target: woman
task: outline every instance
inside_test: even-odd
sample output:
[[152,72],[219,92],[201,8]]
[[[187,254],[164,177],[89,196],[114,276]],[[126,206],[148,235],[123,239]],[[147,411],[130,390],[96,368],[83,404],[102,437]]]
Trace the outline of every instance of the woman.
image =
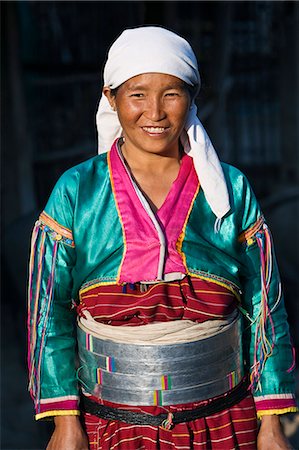
[[[271,237],[253,193],[244,175],[229,165],[221,164],[207,135],[196,115],[194,100],[201,84],[195,55],[187,42],[176,34],[159,27],[143,27],[124,31],[111,47],[104,71],[104,89],[97,116],[100,155],[68,171],[60,178],[33,232],[30,280],[29,349],[30,389],[36,405],[36,418],[54,417],[55,429],[47,450],[208,448],[219,449],[290,448],[280,428],[278,414],[296,410],[292,374],[292,355],[277,269],[271,245]],[[257,440],[256,410],[262,421]],[[246,374],[251,373],[249,392]],[[77,315],[77,334],[74,324]],[[79,406],[78,383],[81,395]]]

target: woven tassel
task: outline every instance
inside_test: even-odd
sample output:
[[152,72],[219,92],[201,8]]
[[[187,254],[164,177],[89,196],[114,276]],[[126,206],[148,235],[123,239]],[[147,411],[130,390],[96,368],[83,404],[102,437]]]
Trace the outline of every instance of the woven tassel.
[[[34,400],[36,405],[39,403],[40,393],[40,375],[43,349],[47,326],[48,319],[50,314],[54,289],[55,271],[58,245],[58,241],[54,241],[53,246],[50,271],[47,282],[45,293],[41,296],[41,285],[44,272],[45,242],[47,238],[47,233],[41,229],[39,221],[37,222],[33,231],[31,246],[28,301],[28,355],[29,377],[29,390],[31,395]],[[42,316],[44,316],[44,321],[40,341],[38,343],[37,334],[37,327]],[[35,295],[33,295],[33,286],[34,280],[36,280],[35,289]],[[37,252],[39,252],[38,258],[36,260]]]
[[[275,342],[275,334],[273,320],[271,316],[271,313],[279,302],[281,297],[281,287],[279,284],[279,290],[278,297],[271,311],[269,307],[268,296],[272,274],[273,265],[271,236],[267,226],[263,224],[263,229],[256,234],[256,241],[260,252],[261,272],[261,305],[259,313],[255,320],[256,324],[255,339],[254,360],[251,369],[251,382],[250,387],[254,390],[261,389],[259,381],[267,360],[272,354]],[[269,339],[267,331],[270,326],[271,336]]]
[[82,365],[77,369],[76,374],[76,378],[80,383],[83,387],[84,386],[87,391],[91,390],[90,389],[88,385],[84,383],[84,382],[80,377],[80,373],[83,368],[87,366],[86,365]]
[[[38,291],[36,288],[36,294],[33,300],[33,284],[35,272],[35,264],[37,249],[37,241],[39,236],[41,232],[40,227],[40,223],[36,222],[32,235],[31,246],[29,269],[28,301],[28,324],[27,322],[28,330],[28,357],[29,379],[29,390],[33,399],[35,395],[35,388],[34,384],[35,374],[34,355],[34,351],[36,343],[36,326],[37,322],[38,300],[37,295]],[[38,268],[41,269],[41,262],[43,258],[44,254],[44,240],[42,240],[40,244],[40,253],[38,263]],[[41,280],[41,274],[37,273],[37,280]]]
[[172,429],[173,425],[173,419],[174,415],[173,414],[169,412],[167,416],[167,419],[163,420],[163,421],[160,426],[164,429],[168,431]]

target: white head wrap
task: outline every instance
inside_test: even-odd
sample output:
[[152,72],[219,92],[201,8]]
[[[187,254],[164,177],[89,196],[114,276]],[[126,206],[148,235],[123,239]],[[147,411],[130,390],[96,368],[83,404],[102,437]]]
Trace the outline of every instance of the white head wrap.
[[[145,73],[160,73],[172,75],[199,89],[200,85],[200,77],[196,58],[190,45],[186,40],[172,32],[160,27],[142,27],[125,30],[110,48],[107,61],[104,70],[104,85],[114,89],[132,77]],[[185,152],[194,159],[194,166],[206,198],[214,214],[220,219],[228,212],[230,208],[228,191],[220,162],[211,142],[203,126],[197,116],[197,109],[193,100],[190,109],[181,138]],[[111,107],[106,97],[102,94],[96,118],[98,133],[98,152],[103,153],[110,149],[115,139],[121,136],[122,130],[117,114]]]

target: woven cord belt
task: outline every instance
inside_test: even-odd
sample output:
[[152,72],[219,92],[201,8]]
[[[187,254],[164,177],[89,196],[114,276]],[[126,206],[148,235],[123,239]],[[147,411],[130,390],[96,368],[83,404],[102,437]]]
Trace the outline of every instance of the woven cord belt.
[[244,377],[242,381],[237,386],[220,397],[214,399],[208,400],[206,404],[195,409],[171,413],[162,414],[155,416],[145,413],[138,413],[116,408],[108,407],[97,403],[91,400],[87,396],[82,396],[80,406],[83,411],[99,417],[106,420],[114,420],[130,424],[139,425],[144,425],[161,426],[164,428],[165,421],[169,425],[169,418],[172,426],[180,423],[192,421],[196,419],[212,415],[229,408],[241,401],[248,393],[248,378]]

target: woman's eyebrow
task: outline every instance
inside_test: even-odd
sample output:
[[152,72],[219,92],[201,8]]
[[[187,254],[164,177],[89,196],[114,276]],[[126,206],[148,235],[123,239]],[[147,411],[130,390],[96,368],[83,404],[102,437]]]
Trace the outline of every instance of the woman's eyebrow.
[[134,84],[130,86],[128,86],[128,90],[130,91],[139,90],[143,90],[147,89],[147,87],[141,84]]
[[[163,90],[180,89],[185,89],[184,83],[179,81],[170,84],[163,87]],[[128,86],[128,90],[130,91],[139,90],[147,90],[151,88],[150,86],[141,84],[135,84],[131,86]]]
[[184,83],[179,81],[177,82],[175,82],[168,85],[164,87],[165,90],[176,89],[184,89],[185,87]]

